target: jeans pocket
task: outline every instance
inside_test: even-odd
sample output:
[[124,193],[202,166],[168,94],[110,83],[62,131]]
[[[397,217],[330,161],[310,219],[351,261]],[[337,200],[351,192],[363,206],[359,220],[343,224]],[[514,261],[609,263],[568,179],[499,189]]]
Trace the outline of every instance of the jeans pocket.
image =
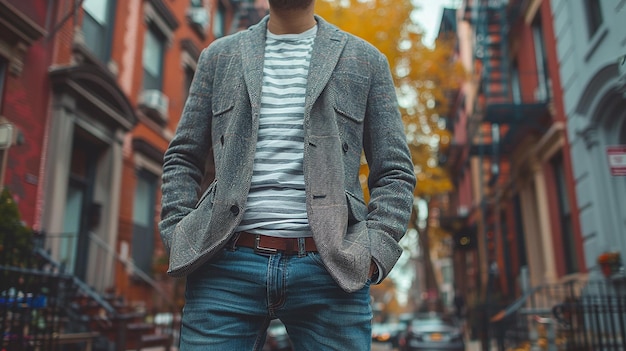
[[321,268],[325,269],[326,271],[326,267],[322,259],[320,254],[316,252],[309,252],[306,257],[308,258],[315,264]]

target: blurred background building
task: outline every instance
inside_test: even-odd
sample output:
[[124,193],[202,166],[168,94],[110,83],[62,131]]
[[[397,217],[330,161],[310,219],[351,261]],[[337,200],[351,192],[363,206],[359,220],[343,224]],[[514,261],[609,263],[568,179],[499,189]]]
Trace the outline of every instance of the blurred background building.
[[[590,281],[601,280],[609,293],[620,295],[626,281],[621,261],[626,247],[626,37],[623,27],[626,0],[462,0],[458,8],[443,10],[438,38],[454,40],[455,56],[469,74],[459,90],[449,92],[453,110],[447,118],[453,141],[443,160],[455,186],[452,192],[433,197],[428,204],[428,227],[441,227],[451,234],[429,257],[418,257],[414,275],[419,292],[411,296],[413,307],[432,300],[438,308],[452,308],[455,290],[463,293],[474,336],[487,339],[496,335],[494,315],[518,318],[523,309],[543,318],[553,318],[550,311],[564,301],[584,301]],[[114,316],[116,332],[99,330],[114,340],[128,333],[128,339],[161,342],[176,338],[175,318],[183,303],[184,281],[164,278],[168,260],[158,235],[161,160],[181,114],[201,50],[214,40],[258,22],[268,11],[265,0],[0,0],[0,184],[10,190],[24,224],[35,229],[40,248],[37,264],[68,275],[83,299],[76,313]],[[128,311],[141,312],[138,319],[168,328],[143,328],[132,323]],[[375,301],[398,301],[380,291]],[[547,298],[548,285],[561,293]],[[152,336],[167,333],[165,340]],[[3,236],[3,248],[11,240]],[[4,280],[1,291],[10,284]],[[526,322],[526,333],[533,328]]]
[[138,0],[117,1],[113,0],[0,0],[0,138],[2,182],[12,193],[24,224],[37,230],[49,259],[64,272],[85,283],[92,295],[123,300],[124,308],[154,315],[160,312],[179,312],[182,302],[181,281],[164,278],[164,265],[167,259],[157,230],[162,156],[174,132],[184,105],[201,50],[214,40],[258,22],[267,12],[266,1],[190,0],[186,1]]
[[[516,318],[529,311],[537,317],[555,318],[549,310],[567,300],[583,301],[590,281],[602,282],[607,295],[620,294],[625,279],[620,257],[626,250],[626,225],[625,214],[626,184],[624,176],[626,118],[625,71],[626,38],[620,24],[626,12],[626,1],[499,1],[467,0],[456,10],[454,26],[450,14],[444,14],[440,35],[453,35],[457,41],[458,59],[472,76],[463,85],[454,103],[453,125],[454,141],[448,156],[448,165],[457,190],[445,196],[441,224],[454,234],[455,284],[466,294],[474,312],[468,316],[477,328],[476,333],[486,334],[492,317],[502,312],[497,321],[505,317]],[[547,286],[561,293],[546,299]],[[615,306],[602,305],[612,313],[620,310]],[[609,303],[605,295],[594,295],[597,299]],[[617,263],[605,265],[606,256]],[[526,322],[526,337],[531,328]],[[533,305],[537,300],[546,305]]]

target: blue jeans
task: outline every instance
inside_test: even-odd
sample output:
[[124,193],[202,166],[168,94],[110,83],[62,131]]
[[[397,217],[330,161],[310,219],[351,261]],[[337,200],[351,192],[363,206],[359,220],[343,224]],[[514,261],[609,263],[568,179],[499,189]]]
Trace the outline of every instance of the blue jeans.
[[186,302],[183,310],[180,351],[212,350],[257,351],[262,349],[265,339],[265,333],[271,319],[279,318],[285,325],[295,350],[299,351],[350,350],[367,351],[371,349],[371,322],[372,314],[369,291],[370,282],[362,289],[354,293],[347,293],[338,286],[324,267],[318,253],[310,253],[305,256],[276,254],[268,255],[256,254],[253,249],[240,247],[234,250],[224,249],[219,255],[188,276],[186,290]]

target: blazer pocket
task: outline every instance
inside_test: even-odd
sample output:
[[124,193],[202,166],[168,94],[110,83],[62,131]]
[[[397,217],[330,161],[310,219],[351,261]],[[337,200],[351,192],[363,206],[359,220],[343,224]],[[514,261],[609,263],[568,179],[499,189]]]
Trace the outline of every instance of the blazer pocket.
[[346,196],[348,207],[348,226],[367,220],[367,206],[364,201],[355,195],[348,191],[346,191]]
[[369,90],[369,81],[367,77],[354,74],[341,73],[333,76],[332,86],[335,91],[335,102],[334,109],[339,115],[359,124],[363,122],[365,115],[367,104],[367,97]]
[[212,198],[214,197],[209,195],[213,195],[214,191],[217,181],[215,179],[207,188],[196,204],[195,209],[197,209],[207,198],[211,197],[211,201],[212,203]]
[[218,118],[221,116],[225,114],[234,108],[234,102],[230,101],[225,101],[227,102],[222,103],[217,106],[213,106],[212,113],[212,114],[214,118]]
[[212,108],[212,136],[211,134],[216,159],[220,157],[220,154],[215,147],[218,145],[223,146],[223,136],[228,128],[229,125],[232,121],[232,116],[229,116],[230,112],[234,110],[235,105],[233,101],[226,100],[223,102],[214,104]]

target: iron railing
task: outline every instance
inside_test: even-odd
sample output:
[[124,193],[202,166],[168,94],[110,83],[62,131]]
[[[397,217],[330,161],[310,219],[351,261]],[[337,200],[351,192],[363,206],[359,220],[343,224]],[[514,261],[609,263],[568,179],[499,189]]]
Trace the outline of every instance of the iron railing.
[[[159,286],[144,272],[139,275],[169,307],[165,314],[154,311],[153,315],[128,310],[132,308],[116,297],[109,296],[97,290],[66,270],[66,266],[54,260],[44,248],[47,239],[44,235],[35,233],[33,244],[16,246],[15,233],[2,233],[0,243],[0,337],[0,351],[110,350],[121,351],[128,349],[155,346],[168,346],[177,343],[179,314],[173,310],[173,303]],[[101,243],[96,241],[99,246],[96,256],[104,255],[113,261],[124,261],[111,250],[104,250]],[[126,268],[137,268],[130,262],[122,262]]]
[[60,350],[59,345],[56,340],[63,328],[66,315],[65,311],[71,298],[68,294],[71,290],[72,280],[71,276],[53,272],[17,267],[6,266],[2,265],[0,269],[0,325],[2,329],[2,337],[0,341],[0,350],[52,350]]
[[525,347],[530,350],[565,351],[626,351],[626,279],[622,277],[613,277],[613,279],[585,281],[572,281],[560,284],[546,285],[532,289],[506,308],[491,317],[489,327],[491,340],[497,344],[499,351]]

